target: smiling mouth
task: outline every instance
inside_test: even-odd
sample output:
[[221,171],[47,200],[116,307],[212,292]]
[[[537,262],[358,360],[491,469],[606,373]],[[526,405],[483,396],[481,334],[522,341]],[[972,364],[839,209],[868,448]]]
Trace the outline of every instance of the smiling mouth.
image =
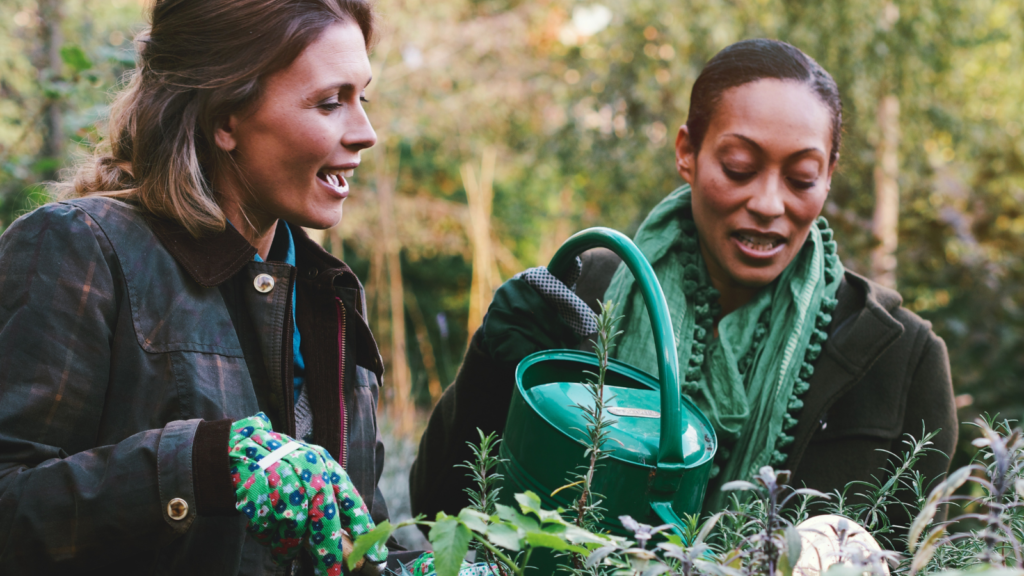
[[349,185],[346,179],[354,174],[354,169],[342,170],[325,169],[318,172],[316,177],[331,187],[339,193],[347,193],[349,189]]
[[768,236],[738,232],[733,235],[739,242],[752,251],[768,253],[774,250],[784,243],[784,239],[777,236]]

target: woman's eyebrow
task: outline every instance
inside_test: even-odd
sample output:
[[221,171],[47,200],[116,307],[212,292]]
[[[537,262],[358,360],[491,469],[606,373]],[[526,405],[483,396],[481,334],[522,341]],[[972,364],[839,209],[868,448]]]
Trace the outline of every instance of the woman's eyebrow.
[[[333,84],[325,86],[317,90],[318,94],[329,91],[336,92],[355,90],[359,89],[356,84],[349,82],[340,82],[342,83]],[[362,89],[365,89],[372,81],[373,77],[371,76],[364,85]]]
[[[741,134],[735,133],[729,133],[724,135],[734,137],[744,141],[759,151],[763,151],[762,146],[752,139]],[[812,152],[817,152],[825,155],[825,151],[818,147],[810,147],[791,153],[787,157],[792,158]]]
[[735,133],[729,133],[724,136],[729,136],[737,138],[744,141],[760,151],[764,150],[759,143],[748,137],[741,134]]

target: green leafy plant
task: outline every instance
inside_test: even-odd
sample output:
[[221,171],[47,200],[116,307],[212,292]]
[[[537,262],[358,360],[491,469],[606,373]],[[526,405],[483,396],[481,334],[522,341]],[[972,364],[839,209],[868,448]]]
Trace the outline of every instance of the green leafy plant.
[[[516,495],[517,509],[495,503],[492,515],[470,507],[451,517],[441,513],[433,522],[418,518],[393,526],[386,523],[358,540],[349,561],[350,566],[373,544],[408,523],[429,526],[438,576],[455,576],[469,547],[475,543],[510,575],[523,576],[533,551],[543,548],[577,556],[581,565],[565,567],[570,573],[634,576],[792,576],[803,549],[798,523],[807,517],[811,500],[829,500],[829,495],[788,485],[789,473],[764,467],[749,481],[728,482],[721,488],[731,492],[727,509],[703,519],[686,517],[685,539],[667,532],[668,526],[649,526],[624,515],[620,520],[633,535],[630,539],[592,532],[575,524],[575,510],[542,510],[539,497],[530,492]],[[1024,523],[1021,504],[1024,499],[1024,438],[1009,422],[980,419],[974,423],[981,435],[973,444],[979,450],[972,464],[953,471],[923,495],[924,481],[913,470],[914,463],[928,449],[933,433],[906,439],[907,450],[896,455],[873,483],[852,483],[836,494],[827,511],[844,513],[849,520],[840,520],[829,535],[838,548],[823,576],[915,576],[925,574],[931,576],[1024,576],[1022,546]],[[894,494],[901,489],[911,490],[919,509],[906,535],[892,540],[905,546],[905,552],[868,550],[853,535],[857,518],[873,520],[875,538],[895,533],[887,512],[898,500]],[[483,437],[473,470],[485,470],[496,440]],[[948,521],[940,513],[946,506],[960,506],[969,511]],[[969,483],[977,487],[982,495],[974,497],[958,496],[959,489]],[[950,533],[951,526],[967,521],[977,522],[977,529]],[[860,504],[867,497],[877,497],[879,502]],[[478,486],[489,475],[476,474]]]
[[393,525],[384,521],[373,531],[357,539],[347,562],[349,568],[353,567],[372,545],[386,539],[399,528],[415,524],[430,527],[428,538],[433,547],[434,563],[438,576],[456,576],[472,542],[476,543],[509,569],[515,576],[523,576],[532,554],[537,549],[572,552],[584,555],[615,540],[613,536],[592,533],[563,519],[560,511],[544,510],[537,495],[531,492],[515,495],[519,509],[495,503],[496,514],[488,515],[467,507],[454,516],[440,512],[434,521],[428,521],[420,517]]
[[741,541],[739,546],[726,556],[725,564],[735,563],[738,559],[752,573],[775,574],[778,570],[785,576],[790,576],[801,551],[801,539],[794,526],[782,511],[794,498],[805,496],[828,498],[824,493],[808,488],[795,489],[787,485],[790,475],[788,471],[777,471],[766,465],[753,478],[754,482],[740,480],[728,482],[722,486],[722,491],[743,491],[753,494],[762,504],[755,509],[763,513],[733,512],[748,519],[755,526],[755,531]]

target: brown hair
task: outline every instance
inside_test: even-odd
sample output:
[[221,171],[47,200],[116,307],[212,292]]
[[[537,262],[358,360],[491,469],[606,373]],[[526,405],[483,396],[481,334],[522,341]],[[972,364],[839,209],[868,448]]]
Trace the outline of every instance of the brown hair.
[[109,120],[109,138],[100,144],[89,159],[77,168],[72,181],[61,185],[63,196],[103,195],[125,199],[153,215],[176,221],[196,237],[225,228],[225,217],[209,184],[212,169],[238,170],[231,156],[216,146],[213,137],[218,121],[259,101],[262,79],[288,65],[329,26],[339,21],[355,22],[361,29],[368,48],[373,40],[374,14],[368,0],[157,0],[152,13],[151,26],[136,37],[137,65],[127,86],[115,98]]

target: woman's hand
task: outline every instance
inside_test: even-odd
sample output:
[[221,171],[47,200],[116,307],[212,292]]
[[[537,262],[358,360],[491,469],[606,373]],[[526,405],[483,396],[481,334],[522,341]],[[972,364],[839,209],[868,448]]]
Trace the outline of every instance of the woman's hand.
[[[229,446],[232,479],[236,489],[236,508],[249,518],[248,529],[260,543],[271,548],[272,556],[277,562],[283,563],[295,558],[301,545],[307,549],[314,561],[316,575],[340,575],[344,558],[343,540],[345,533],[357,537],[372,530],[375,526],[363,501],[344,470],[323,448],[297,441],[287,436],[273,432],[269,420],[262,412],[232,424]],[[387,561],[387,550],[381,542],[366,555],[370,562],[377,564]]]
[[571,276],[564,281],[554,276],[544,267],[532,268],[518,274],[497,289],[485,319],[483,328],[489,354],[494,359],[504,361],[518,361],[530,354],[542,350],[575,346],[583,338],[597,330],[592,311],[574,292],[575,282],[580,272],[581,264],[579,258]]

